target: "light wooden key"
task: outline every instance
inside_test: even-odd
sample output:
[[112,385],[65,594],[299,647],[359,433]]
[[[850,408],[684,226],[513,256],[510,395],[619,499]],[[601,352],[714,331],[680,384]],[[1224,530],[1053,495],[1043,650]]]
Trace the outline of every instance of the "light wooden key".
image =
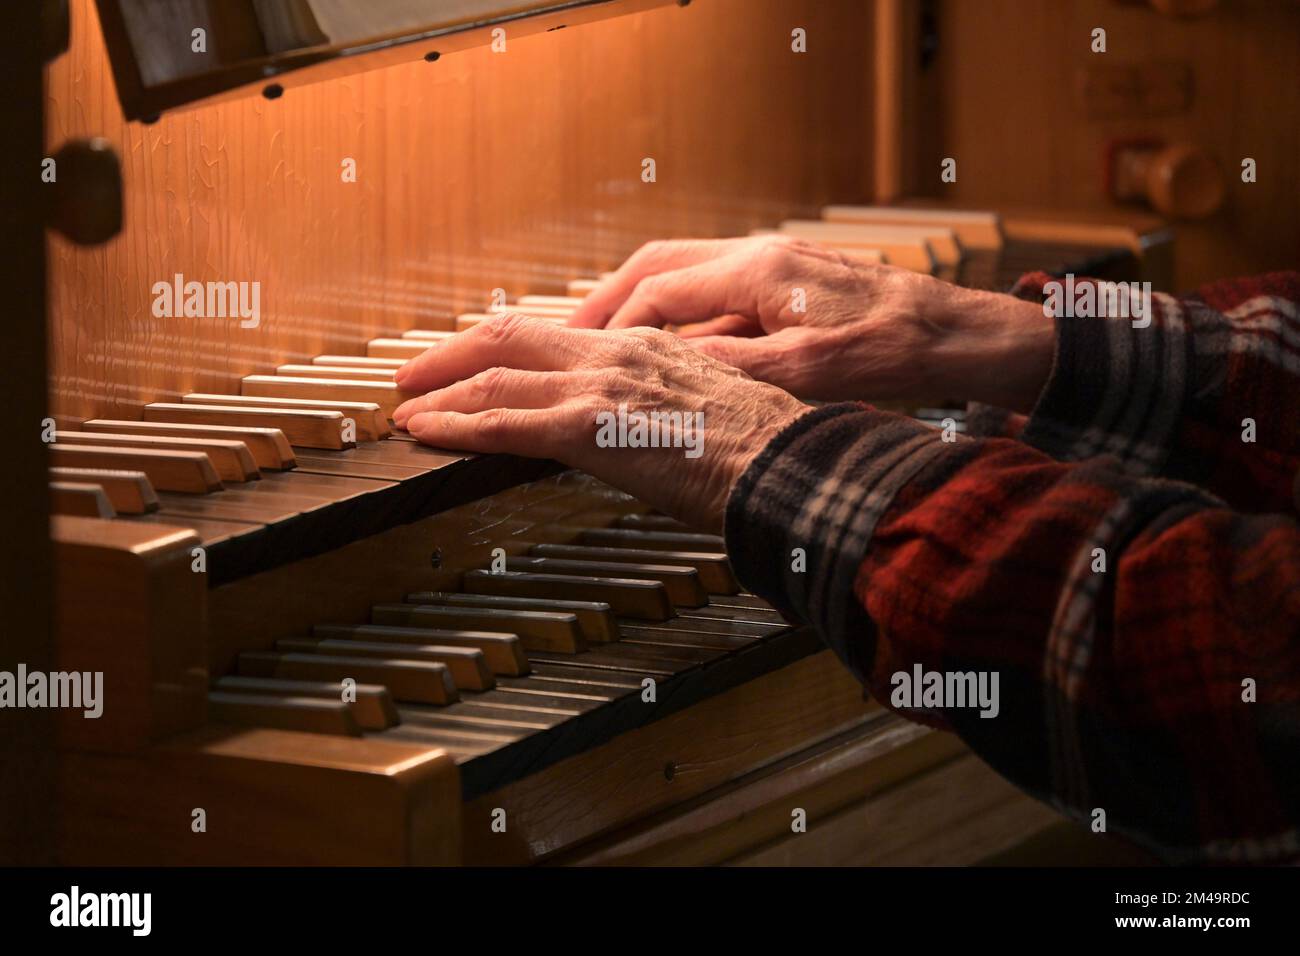
[[546,295],[524,295],[519,297],[518,301],[521,305],[532,306],[545,306],[566,308],[570,311],[574,310],[584,302],[585,296],[571,295],[566,296]]
[[81,468],[56,467],[48,469],[51,480],[58,481],[93,484],[102,488],[118,514],[141,514],[158,510],[159,500],[146,475],[139,471]]
[[[372,402],[352,402],[280,398],[276,399],[242,395],[236,396],[205,393],[191,393],[182,396],[182,402],[186,404],[225,406],[243,409],[266,409],[310,412],[314,411],[337,412],[355,422],[357,439],[364,441],[382,440],[391,434],[387,417],[379,406]],[[295,435],[285,430],[291,444],[307,445],[304,441],[295,440]],[[328,446],[306,446],[308,447],[334,447]]]
[[361,730],[346,703],[311,697],[278,697],[222,691],[213,691],[208,694],[208,718],[215,722],[315,733],[348,736],[361,736]]
[[601,284],[601,280],[597,279],[576,279],[567,282],[567,290],[570,296],[577,298],[584,298],[597,288]]
[[[343,440],[344,415],[340,412],[313,408],[307,409],[242,407],[235,405],[215,405],[156,403],[145,406],[143,412],[145,420],[202,424],[219,424],[279,428],[293,445],[311,448],[340,449],[354,447],[356,442]],[[361,430],[358,425],[357,434],[361,438]]]
[[986,211],[933,209],[879,206],[831,205],[822,209],[822,218],[829,222],[860,223],[884,225],[941,226],[952,230],[964,246],[971,249],[993,250],[1000,249],[1005,240],[1000,216],[996,212]]
[[311,634],[316,639],[338,641],[353,640],[378,643],[449,646],[475,648],[483,652],[488,667],[494,675],[521,676],[529,673],[529,665],[520,637],[509,633],[376,625],[315,625]]
[[97,484],[62,481],[51,481],[49,485],[49,504],[51,513],[57,514],[99,518],[116,518],[116,511],[103,489]]
[[585,639],[592,643],[607,643],[619,640],[617,623],[611,608],[607,603],[537,598],[513,597],[493,595],[423,591],[407,595],[406,602],[419,605],[443,605],[559,612],[574,614]]
[[331,355],[321,355],[312,359],[312,364],[329,366],[385,368],[395,370],[405,364],[406,360],[394,358],[379,358],[368,356]]
[[521,572],[496,573],[484,570],[471,570],[463,574],[463,590],[473,593],[523,597],[538,597],[609,603],[616,615],[649,620],[665,620],[673,616],[673,608],[663,584],[655,580]]
[[226,482],[241,483],[260,479],[260,472],[246,445],[239,441],[128,434],[108,432],[77,432],[59,431],[55,433],[55,440],[82,445],[200,452],[207,455],[220,478]]
[[380,604],[372,607],[371,620],[376,625],[406,626],[458,630],[496,631],[518,635],[527,650],[545,650],[566,653],[577,653],[585,649],[585,642],[575,614],[568,613],[472,607],[433,606],[406,604]]
[[223,485],[208,456],[201,452],[178,451],[102,446],[62,444],[56,442],[49,445],[50,463],[56,467],[87,468],[139,471],[145,473],[155,490],[191,493],[207,493],[222,489]]
[[276,367],[276,375],[300,378],[317,378],[340,379],[381,382],[393,382],[395,370],[386,368],[371,368],[355,366],[331,366],[312,364],[287,364]]
[[455,331],[414,329],[406,331],[402,335],[402,340],[415,340],[432,343],[444,340],[453,337],[457,334]]
[[105,432],[132,435],[229,440],[244,442],[259,469],[285,470],[294,468],[294,454],[288,440],[281,430],[273,428],[240,427],[123,420],[90,420],[81,425],[81,431]]
[[694,568],[699,575],[701,584],[709,594],[733,594],[740,590],[724,553],[713,552],[552,544],[540,544],[531,548],[529,553],[534,556],[596,561],[653,564],[678,564]]
[[339,379],[318,379],[263,375],[251,375],[241,379],[241,394],[260,397],[291,398],[311,400],[317,398],[329,400],[373,402],[389,417],[399,405],[418,394],[399,389],[394,382],[374,382]]
[[878,247],[882,241],[889,241],[895,237],[901,240],[923,239],[928,242],[939,266],[952,268],[960,264],[965,248],[952,230],[940,225],[880,225],[860,223],[835,223],[818,220],[787,220],[781,224],[780,231],[785,234],[808,239],[841,248],[852,249]]
[[381,358],[396,358],[409,359],[417,356],[428,350],[431,343],[427,341],[417,339],[395,338],[379,338],[368,341],[367,346],[367,356]]
[[444,664],[426,661],[304,654],[282,654],[263,652],[244,652],[238,656],[239,673],[244,676],[321,681],[341,681],[347,679],[386,686],[395,700],[444,705],[453,702],[458,696],[450,671]]
[[277,641],[275,649],[288,653],[316,653],[346,656],[436,661],[448,666],[457,689],[485,691],[495,687],[495,680],[482,651],[476,648],[448,646],[369,642],[341,640],[295,638]]
[[346,703],[359,727],[368,730],[382,730],[400,723],[400,718],[390,695],[384,686],[372,684],[355,684],[349,687],[339,682],[309,682],[233,676],[225,676],[215,682],[214,689],[238,694],[258,694],[275,697],[310,697],[343,702],[345,697],[356,697]]

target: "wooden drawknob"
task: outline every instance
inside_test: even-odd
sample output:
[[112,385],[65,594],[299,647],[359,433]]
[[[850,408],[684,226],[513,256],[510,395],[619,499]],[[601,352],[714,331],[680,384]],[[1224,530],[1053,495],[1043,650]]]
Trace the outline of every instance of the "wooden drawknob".
[[121,169],[117,155],[107,140],[97,138],[89,140],[74,140],[64,144],[54,155],[54,180],[43,187],[50,190],[47,223],[78,245],[93,245],[107,241],[121,231],[123,206]]
[[1223,177],[1214,159],[1204,149],[1185,143],[1174,143],[1160,146],[1136,145],[1121,147],[1113,153],[1112,192],[1115,199],[1122,201],[1145,201],[1160,213],[1173,218],[1192,219],[1203,218],[1214,213],[1222,203],[1225,191]]

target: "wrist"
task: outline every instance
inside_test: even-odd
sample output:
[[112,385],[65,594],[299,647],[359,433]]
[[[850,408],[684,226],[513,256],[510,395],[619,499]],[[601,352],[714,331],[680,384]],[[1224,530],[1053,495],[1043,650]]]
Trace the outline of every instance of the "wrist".
[[1055,322],[1039,304],[1004,294],[971,290],[966,301],[959,303],[959,333],[939,348],[948,350],[947,360],[959,366],[955,380],[969,383],[962,397],[979,402],[1025,413],[1032,410],[1048,381],[1054,361],[1056,338]]

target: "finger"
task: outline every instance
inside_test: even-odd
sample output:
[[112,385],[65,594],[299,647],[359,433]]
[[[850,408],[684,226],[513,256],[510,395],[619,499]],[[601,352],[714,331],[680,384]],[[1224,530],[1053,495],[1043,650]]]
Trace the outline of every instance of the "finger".
[[527,457],[557,457],[564,453],[566,436],[572,436],[575,423],[574,410],[569,405],[543,409],[495,408],[469,414],[456,412],[425,412],[412,416],[407,423],[410,433],[422,443],[437,447],[490,454],[497,453],[515,454]]
[[672,240],[647,243],[630,256],[615,273],[589,294],[568,321],[568,326],[582,328],[602,328],[633,292],[641,280],[648,276],[706,262],[735,252],[753,243],[749,238],[714,240]]
[[478,324],[466,331],[438,342],[397,370],[394,381],[404,390],[423,392],[441,388],[495,366],[537,371],[562,370],[576,364],[591,347],[582,342],[590,333],[569,329],[551,321],[514,314],[505,314]]
[[640,326],[661,327],[667,324],[683,325],[712,319],[730,314],[756,316],[758,291],[752,268],[752,258],[745,252],[681,269],[657,274],[644,279],[605,325],[608,330],[626,329]]
[[755,337],[764,334],[761,324],[748,316],[738,315],[728,315],[712,319],[682,326],[676,330],[680,338],[694,338],[713,335],[727,335],[745,337]]
[[596,375],[591,372],[545,372],[525,371],[498,366],[488,369],[469,378],[409,400],[394,410],[392,418],[397,427],[406,427],[410,418],[421,413],[433,411],[471,413],[499,407],[525,409],[547,408],[560,404],[571,395],[583,390]]
[[743,371],[755,379],[777,385],[797,395],[807,392],[810,370],[804,368],[800,357],[809,351],[802,348],[805,337],[802,329],[790,328],[773,334],[756,338],[743,338],[731,336],[709,336],[692,339],[689,345],[715,359]]

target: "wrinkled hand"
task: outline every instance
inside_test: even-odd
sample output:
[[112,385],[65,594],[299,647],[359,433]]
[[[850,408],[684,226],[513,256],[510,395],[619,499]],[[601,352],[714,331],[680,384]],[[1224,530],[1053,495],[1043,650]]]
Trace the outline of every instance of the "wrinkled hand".
[[[777,431],[809,409],[792,396],[698,352],[670,333],[643,328],[621,333],[563,328],[553,322],[506,314],[439,343],[397,370],[397,382],[404,390],[428,392],[397,407],[393,420],[422,442],[447,448],[553,458],[588,472],[697,527],[720,530],[727,496],[739,476]],[[680,413],[677,447],[601,447],[597,435],[610,436],[609,423],[622,404],[628,413]],[[696,413],[702,413],[703,431],[695,434]]]
[[902,400],[950,397],[972,399],[1021,410],[1031,408],[1051,371],[1055,328],[1039,306],[1005,295],[961,288],[935,278],[892,267],[861,262],[834,250],[781,235],[743,239],[651,242],[640,249],[585,300],[568,322],[572,327],[620,329],[673,325],[701,351],[801,397],[817,399]]

